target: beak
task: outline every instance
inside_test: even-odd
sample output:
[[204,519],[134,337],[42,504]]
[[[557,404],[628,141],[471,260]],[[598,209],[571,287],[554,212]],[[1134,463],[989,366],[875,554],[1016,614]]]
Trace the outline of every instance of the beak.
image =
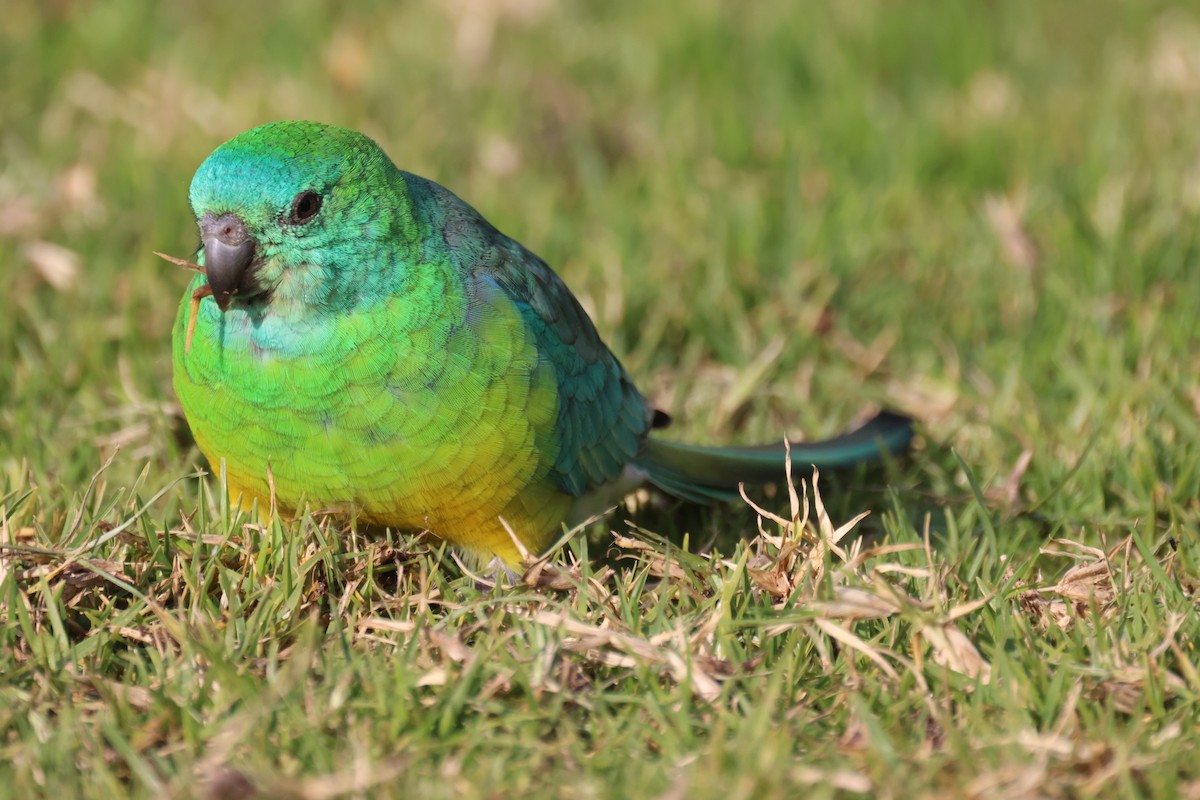
[[239,217],[229,212],[219,217],[206,213],[199,225],[205,257],[205,268],[208,282],[218,307],[225,312],[236,294],[252,294],[256,289],[248,269],[255,258],[256,243]]

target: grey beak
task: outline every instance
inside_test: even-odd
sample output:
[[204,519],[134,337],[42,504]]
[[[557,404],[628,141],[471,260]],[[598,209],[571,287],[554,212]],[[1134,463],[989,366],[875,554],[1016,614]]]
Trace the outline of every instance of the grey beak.
[[256,242],[250,235],[243,221],[231,212],[218,217],[207,213],[200,222],[200,230],[205,256],[205,267],[208,283],[218,306],[224,313],[235,295],[248,292],[252,285],[252,277],[247,272],[255,256]]

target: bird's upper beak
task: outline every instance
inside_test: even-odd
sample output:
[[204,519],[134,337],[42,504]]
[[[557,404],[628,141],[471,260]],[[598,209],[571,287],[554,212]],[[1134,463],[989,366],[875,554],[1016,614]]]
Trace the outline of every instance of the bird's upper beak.
[[209,213],[204,215],[199,224],[205,257],[205,267],[208,283],[218,306],[222,311],[226,311],[234,296],[240,294],[244,296],[257,291],[250,269],[256,254],[256,242],[247,229],[245,224],[236,214],[228,213],[218,216]]

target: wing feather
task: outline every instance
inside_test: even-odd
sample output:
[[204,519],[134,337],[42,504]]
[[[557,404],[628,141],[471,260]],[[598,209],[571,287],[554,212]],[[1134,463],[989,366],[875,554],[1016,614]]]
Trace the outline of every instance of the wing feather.
[[558,448],[548,476],[561,490],[575,497],[617,479],[626,466],[638,456],[657,415],[614,355],[603,342],[589,317],[559,276],[543,260],[517,242],[499,232],[477,212],[446,189],[432,182],[410,178],[410,189],[433,194],[444,242],[462,268],[481,285],[498,287],[515,303],[526,321],[542,363],[551,366],[558,388],[558,410],[554,433]]

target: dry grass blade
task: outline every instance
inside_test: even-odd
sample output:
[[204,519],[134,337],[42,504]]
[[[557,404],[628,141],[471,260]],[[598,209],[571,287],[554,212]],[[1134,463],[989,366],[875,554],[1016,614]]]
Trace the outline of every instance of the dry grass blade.
[[[568,650],[583,653],[601,664],[630,668],[640,663],[663,666],[677,683],[690,685],[697,695],[710,702],[720,696],[720,684],[713,675],[731,672],[726,666],[717,673],[707,667],[722,663],[713,659],[684,658],[680,651],[630,634],[589,624],[572,618],[560,612],[543,609],[531,612],[528,618],[537,623],[563,632],[571,636],[560,645]],[[615,653],[604,648],[612,648],[622,653]]]
[[206,274],[206,270],[204,266],[197,264],[193,262],[166,254],[159,251],[151,251],[154,255],[173,264],[199,272],[201,274]]
[[[1064,549],[1042,548],[1042,555],[1074,558],[1080,561],[1066,571],[1054,585],[1040,589],[1030,589],[1020,593],[1018,601],[1028,614],[1037,618],[1043,626],[1052,625],[1064,630],[1071,629],[1079,617],[1085,616],[1093,607],[1103,620],[1109,618],[1115,610],[1118,593],[1114,576],[1118,572],[1124,575],[1126,591],[1135,573],[1146,574],[1146,565],[1134,570],[1129,569],[1129,556],[1133,538],[1128,537],[1106,551],[1065,538],[1055,538],[1051,544]],[[1125,556],[1118,561],[1116,557],[1123,552]]]
[[[194,335],[195,326],[201,300],[212,295],[212,288],[206,284],[194,290],[191,296],[189,306],[189,312],[185,342],[185,353],[190,353]],[[157,251],[151,251],[157,256],[169,262],[198,272],[207,275],[206,270],[204,266]]]
[[919,627],[920,635],[931,646],[934,662],[949,669],[979,680],[983,685],[991,681],[991,667],[968,637],[951,622],[939,624],[930,624]]
[[832,638],[853,649],[863,654],[879,667],[888,677],[894,680],[898,679],[899,675],[883,656],[880,651],[846,628],[829,619],[818,618],[813,622],[819,629]]

